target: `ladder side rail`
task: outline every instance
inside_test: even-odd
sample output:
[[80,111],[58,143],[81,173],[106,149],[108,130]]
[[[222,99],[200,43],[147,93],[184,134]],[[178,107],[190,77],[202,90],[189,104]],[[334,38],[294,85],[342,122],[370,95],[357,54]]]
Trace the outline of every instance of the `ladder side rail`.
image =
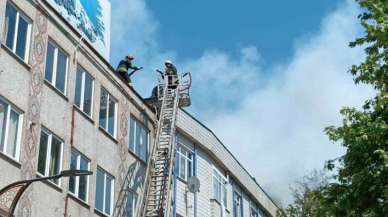
[[169,173],[168,177],[169,177],[166,189],[167,191],[167,200],[165,201],[166,205],[166,215],[164,216],[168,217],[170,216],[171,208],[171,195],[172,197],[171,188],[172,176],[173,170],[175,163],[176,146],[175,141],[176,135],[175,137],[176,125],[176,121],[178,109],[179,97],[179,88],[178,88],[176,89],[175,90],[175,96],[174,103],[173,116],[172,125],[170,135],[172,135],[170,139],[171,149],[169,150],[170,162],[169,169]]
[[153,166],[154,162],[154,155],[156,151],[159,144],[159,139],[161,132],[162,128],[162,124],[163,112],[166,105],[165,104],[166,97],[167,93],[168,81],[166,77],[165,76],[165,81],[163,93],[163,98],[160,111],[158,124],[157,133],[155,138],[154,145],[150,154],[150,157],[148,161],[147,166],[144,182],[143,188],[141,192],[141,194],[136,206],[137,213],[137,217],[142,217],[145,215],[146,211],[146,205],[148,194],[148,186],[150,183],[151,170]]

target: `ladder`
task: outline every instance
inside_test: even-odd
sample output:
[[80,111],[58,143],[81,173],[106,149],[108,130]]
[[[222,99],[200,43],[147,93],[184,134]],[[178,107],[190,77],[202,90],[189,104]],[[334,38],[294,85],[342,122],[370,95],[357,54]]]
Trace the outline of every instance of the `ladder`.
[[[185,107],[191,104],[189,93],[191,82],[191,73],[185,73],[178,82],[178,86],[174,88],[168,85],[168,78],[166,75],[164,81],[158,85],[158,95],[156,104],[158,105],[158,125],[156,134],[155,143],[150,153],[151,158],[148,161],[142,192],[137,203],[137,217],[171,217],[171,209],[172,193],[171,189],[175,156],[175,140],[176,118],[179,107]],[[129,168],[127,175],[120,192],[113,216],[116,217],[127,217],[126,205],[132,174],[133,169]]]

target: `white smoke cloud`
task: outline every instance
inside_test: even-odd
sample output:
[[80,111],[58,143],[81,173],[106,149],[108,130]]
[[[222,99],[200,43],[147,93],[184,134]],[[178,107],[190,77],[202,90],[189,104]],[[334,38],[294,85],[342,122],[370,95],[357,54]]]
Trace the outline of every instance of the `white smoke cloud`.
[[[307,38],[296,40],[294,53],[288,62],[276,64],[266,71],[261,68],[261,55],[255,46],[247,46],[240,50],[240,59],[232,58],[231,54],[216,49],[205,51],[199,59],[179,59],[179,55],[172,51],[161,51],[157,42],[159,24],[148,9],[144,1],[138,0],[112,1],[113,11],[112,54],[117,53],[122,55],[129,50],[137,54],[140,63],[148,66],[147,71],[135,78],[135,85],[146,97],[152,86],[155,75],[149,72],[160,65],[165,58],[173,58],[181,70],[193,72],[194,81],[192,93],[193,105],[190,110],[215,132],[224,143],[269,193],[285,203],[290,201],[289,185],[314,168],[322,169],[325,160],[337,157],[345,151],[337,144],[332,144],[322,130],[327,126],[340,124],[341,118],[338,112],[342,106],[358,106],[374,92],[370,88],[354,85],[351,75],[347,71],[349,66],[360,61],[363,56],[361,49],[351,49],[346,45],[360,33],[357,17],[358,9],[352,1],[347,1],[322,20],[320,30]],[[112,60],[118,61],[119,56],[113,56]],[[124,3],[127,7],[121,7]]]

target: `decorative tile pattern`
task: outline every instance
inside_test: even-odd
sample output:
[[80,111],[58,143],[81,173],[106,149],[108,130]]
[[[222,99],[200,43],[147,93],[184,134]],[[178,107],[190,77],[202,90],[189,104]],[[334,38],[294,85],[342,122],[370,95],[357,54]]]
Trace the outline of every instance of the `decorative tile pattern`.
[[[21,150],[21,179],[30,179],[34,177],[36,170],[35,166],[36,164],[37,148],[39,140],[41,103],[42,103],[41,94],[43,84],[44,72],[44,62],[48,37],[47,28],[47,19],[38,9],[36,11],[33,28],[32,56],[31,59],[31,78],[29,98],[29,108],[26,113],[25,130],[24,128],[25,135]],[[19,202],[16,216],[27,217],[32,217],[32,210],[33,194],[32,190],[33,186],[31,186],[24,194]]]

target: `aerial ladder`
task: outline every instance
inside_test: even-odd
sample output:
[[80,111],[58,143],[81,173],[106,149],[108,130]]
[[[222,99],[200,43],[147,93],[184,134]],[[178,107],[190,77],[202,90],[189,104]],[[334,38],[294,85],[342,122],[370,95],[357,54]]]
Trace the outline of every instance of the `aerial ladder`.
[[[156,109],[158,118],[155,142],[150,153],[150,158],[148,161],[142,192],[137,203],[137,217],[171,217],[172,191],[171,189],[175,158],[176,149],[175,144],[175,139],[176,119],[179,107],[188,107],[191,103],[189,92],[191,85],[191,73],[186,73],[179,77],[176,75],[164,76],[164,79],[160,80],[157,86],[157,94],[152,104]],[[114,217],[127,217],[126,210],[126,202],[132,175],[132,172],[128,169],[128,173],[118,197],[114,212]]]

